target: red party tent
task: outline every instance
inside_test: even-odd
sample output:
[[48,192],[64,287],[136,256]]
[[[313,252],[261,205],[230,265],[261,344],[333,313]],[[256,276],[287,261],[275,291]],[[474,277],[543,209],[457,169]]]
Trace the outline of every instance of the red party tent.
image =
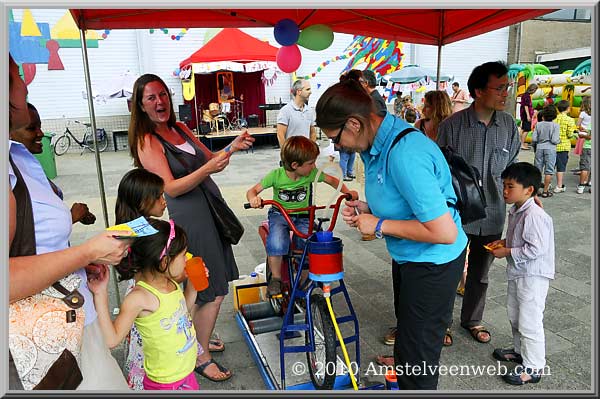
[[227,70],[232,71],[236,100],[243,94],[243,103],[238,102],[237,106],[241,104],[244,117],[251,114],[260,115],[258,105],[265,102],[265,89],[262,78],[264,69],[276,67],[275,61],[278,49],[268,43],[255,38],[235,28],[224,28],[203,46],[179,64],[181,68],[192,66],[192,70],[195,75],[194,79],[196,96],[192,101],[184,101],[197,111],[192,112],[192,119],[189,123],[190,127],[197,127],[196,118],[201,116],[203,111],[208,108],[210,103],[218,102],[218,92],[216,72],[220,70]]
[[179,63],[181,68],[192,63],[202,63],[222,61],[233,61],[242,63],[256,61],[275,61],[278,48],[271,46],[268,42],[264,42],[253,37],[235,28],[225,28],[216,35],[202,47],[189,57]]

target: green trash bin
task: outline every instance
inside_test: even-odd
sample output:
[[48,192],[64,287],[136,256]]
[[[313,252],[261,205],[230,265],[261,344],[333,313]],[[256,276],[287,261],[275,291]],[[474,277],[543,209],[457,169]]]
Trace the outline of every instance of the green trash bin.
[[53,134],[48,133],[44,133],[44,136],[41,141],[42,145],[42,153],[38,154],[35,154],[35,156],[41,164],[44,171],[48,179],[53,179],[57,176],[57,172],[55,159],[55,155],[53,149],[51,145],[51,141]]

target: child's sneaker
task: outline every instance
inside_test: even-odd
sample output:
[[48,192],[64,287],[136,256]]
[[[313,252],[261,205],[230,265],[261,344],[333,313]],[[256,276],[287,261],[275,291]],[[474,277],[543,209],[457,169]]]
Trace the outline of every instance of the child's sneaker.
[[275,278],[271,278],[270,282],[268,284],[267,288],[268,296],[271,297],[275,297],[281,295],[282,285],[282,283],[280,279]]
[[581,184],[579,185],[578,185],[576,190],[577,194],[583,194],[586,186]]
[[558,187],[558,186],[554,188],[553,192],[555,193],[559,193],[564,192],[566,191],[566,187],[564,184],[562,187]]

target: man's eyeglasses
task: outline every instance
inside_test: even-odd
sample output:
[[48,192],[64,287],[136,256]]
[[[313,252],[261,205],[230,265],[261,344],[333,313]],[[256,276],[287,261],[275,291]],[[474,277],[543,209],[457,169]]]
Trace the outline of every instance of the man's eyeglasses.
[[340,129],[337,135],[333,138],[332,139],[332,143],[336,145],[339,144],[341,137],[341,135],[345,128],[345,124],[347,123],[344,123]]
[[495,87],[486,87],[489,89],[494,90],[499,94],[503,93],[504,92],[508,92],[513,86],[512,82],[508,84],[503,85],[493,88]]

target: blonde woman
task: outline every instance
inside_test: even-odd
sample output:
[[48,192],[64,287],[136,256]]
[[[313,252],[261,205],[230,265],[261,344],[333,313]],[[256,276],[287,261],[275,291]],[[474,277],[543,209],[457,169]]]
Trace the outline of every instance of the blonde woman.
[[430,138],[435,141],[437,138],[437,131],[439,123],[452,114],[452,107],[450,98],[445,91],[430,91],[425,94],[423,107],[422,118],[416,121],[414,126],[426,134]]

